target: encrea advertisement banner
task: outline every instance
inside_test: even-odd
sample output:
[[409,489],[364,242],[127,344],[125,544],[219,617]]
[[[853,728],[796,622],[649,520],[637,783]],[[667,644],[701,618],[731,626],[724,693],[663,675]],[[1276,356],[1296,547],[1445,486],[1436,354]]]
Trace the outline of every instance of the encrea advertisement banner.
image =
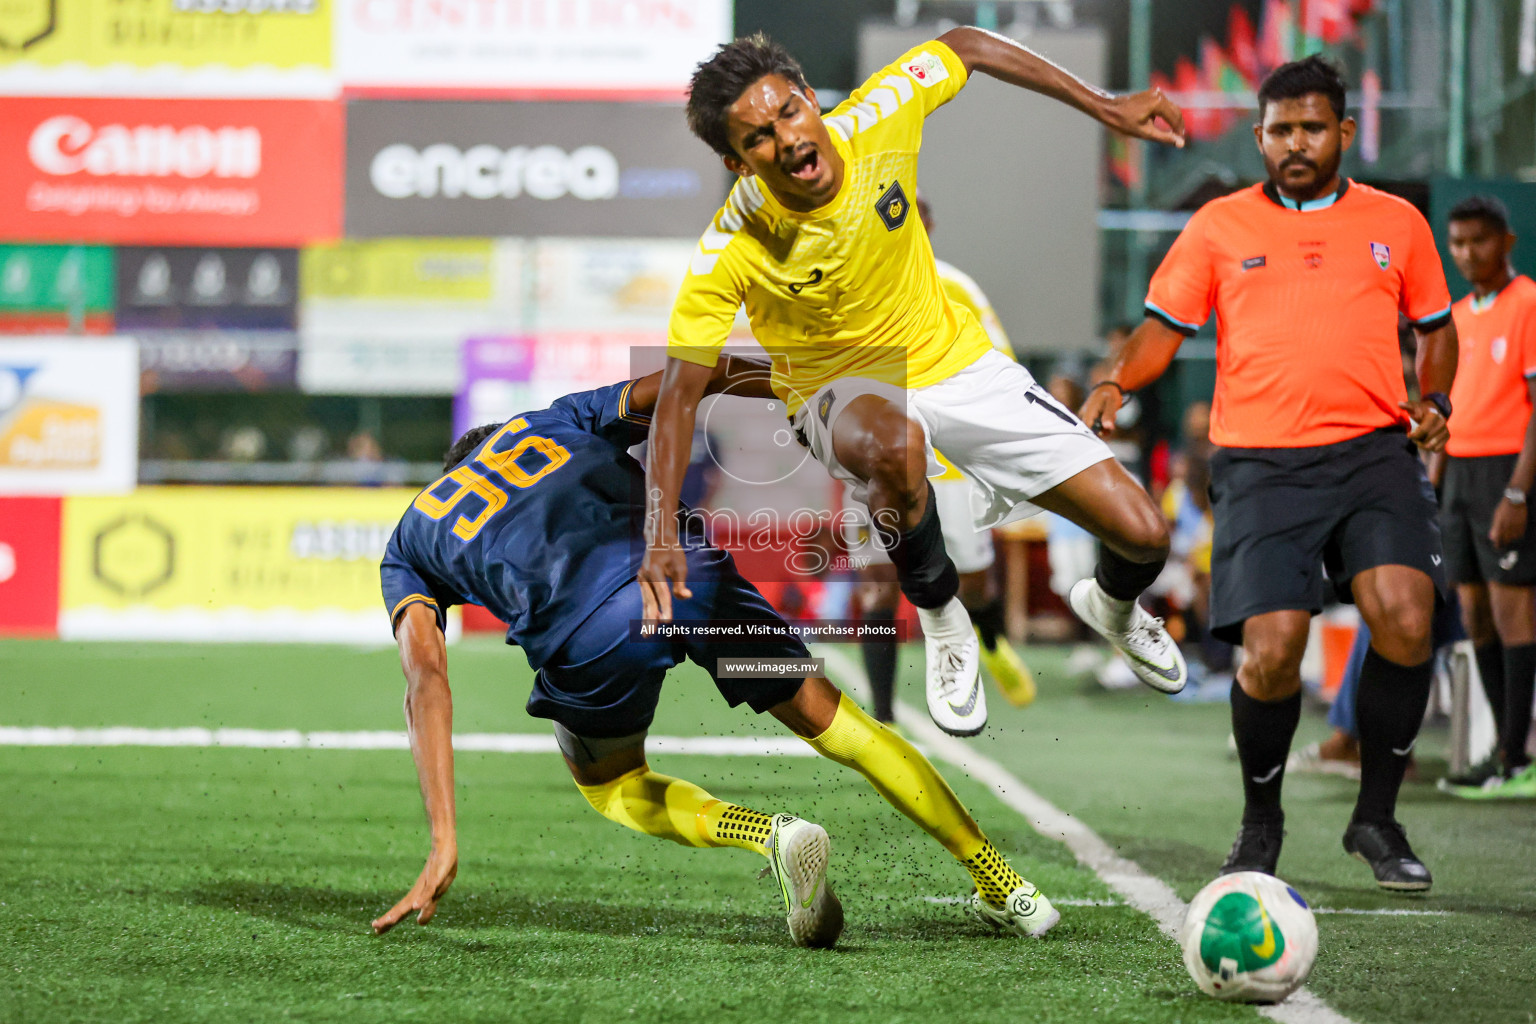
[[378,566],[389,536],[414,497],[414,490],[353,488],[229,488],[169,487],[141,489],[129,496],[111,499],[67,499],[63,509],[60,636],[72,639],[246,640],[389,643],[392,635],[381,595]]
[[657,103],[353,101],[347,104],[346,233],[354,237],[407,236],[491,236],[679,237],[697,240],[724,199],[726,172],[717,155],[688,132],[683,105]]
[[0,237],[33,240],[98,241],[125,244],[208,244],[293,246],[337,237],[341,218],[342,109],[338,102],[301,100],[216,100],[13,97],[0,104]]
[[30,338],[26,340],[0,340],[0,494],[116,493],[129,490],[136,484],[138,451],[139,371],[137,346],[131,339]]
[[733,35],[731,0],[522,0],[499,3],[433,3],[408,0],[335,0],[335,55],[337,72],[349,90],[392,93],[487,95],[514,93],[622,96],[635,93],[681,98],[693,68]]

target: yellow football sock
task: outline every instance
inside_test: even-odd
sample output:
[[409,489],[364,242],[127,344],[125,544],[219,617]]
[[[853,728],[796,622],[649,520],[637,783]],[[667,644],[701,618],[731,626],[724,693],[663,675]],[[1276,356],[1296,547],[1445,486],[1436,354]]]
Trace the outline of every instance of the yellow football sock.
[[993,847],[934,766],[905,739],[869,716],[844,693],[832,722],[821,735],[806,740],[820,755],[861,772],[887,801],[940,842],[970,872],[983,898],[999,906],[1014,888],[1026,884]]
[[766,856],[772,817],[716,798],[693,783],[659,774],[643,765],[605,784],[577,787],[595,809],[609,819],[641,833],[695,847],[736,847],[753,850]]

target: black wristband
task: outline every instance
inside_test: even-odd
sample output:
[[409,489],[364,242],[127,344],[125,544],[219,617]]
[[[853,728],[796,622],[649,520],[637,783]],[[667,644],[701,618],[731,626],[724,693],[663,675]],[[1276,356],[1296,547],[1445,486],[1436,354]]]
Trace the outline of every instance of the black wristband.
[[1423,400],[1433,405],[1440,413],[1443,419],[1448,420],[1452,414],[1452,405],[1447,395],[1442,392],[1432,392],[1422,396]]
[[1089,391],[1098,389],[1099,387],[1108,386],[1114,387],[1123,396],[1128,394],[1127,390],[1116,382],[1111,380],[1103,380],[1092,385]]

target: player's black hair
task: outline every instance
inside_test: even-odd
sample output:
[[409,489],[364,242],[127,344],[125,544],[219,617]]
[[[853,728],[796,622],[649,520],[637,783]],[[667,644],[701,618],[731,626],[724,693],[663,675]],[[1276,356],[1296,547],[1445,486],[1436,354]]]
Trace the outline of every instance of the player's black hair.
[[1313,54],[1301,60],[1284,64],[1276,68],[1265,78],[1258,91],[1259,115],[1262,121],[1268,102],[1300,98],[1313,93],[1325,95],[1340,122],[1345,116],[1346,84],[1338,65],[1318,54]]
[[471,428],[456,441],[444,455],[444,471],[450,470],[467,456],[489,436],[499,430],[502,424],[492,423]]
[[725,125],[726,110],[755,82],[768,75],[780,75],[802,90],[808,87],[802,68],[789,52],[761,31],[721,46],[712,57],[697,66],[690,82],[686,111],[687,121],[691,132],[722,156],[737,156],[730,144]]
[[1466,220],[1481,219],[1497,234],[1507,234],[1509,230],[1509,213],[1504,203],[1496,197],[1488,194],[1480,194],[1465,198],[1453,206],[1448,215],[1448,220],[1453,222]]

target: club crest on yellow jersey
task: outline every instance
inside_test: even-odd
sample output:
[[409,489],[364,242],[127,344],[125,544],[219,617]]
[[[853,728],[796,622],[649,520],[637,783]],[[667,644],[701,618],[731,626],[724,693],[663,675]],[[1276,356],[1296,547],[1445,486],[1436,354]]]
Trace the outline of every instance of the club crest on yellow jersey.
[[875,203],[875,209],[888,230],[895,230],[903,225],[910,209],[910,205],[898,181],[893,181]]

